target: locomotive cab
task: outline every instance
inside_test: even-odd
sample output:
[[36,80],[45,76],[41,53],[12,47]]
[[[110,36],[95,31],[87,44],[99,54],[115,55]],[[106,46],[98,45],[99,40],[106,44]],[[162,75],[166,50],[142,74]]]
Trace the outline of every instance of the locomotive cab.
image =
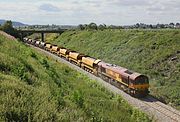
[[138,97],[146,96],[149,92],[148,87],[149,89],[149,81],[147,76],[143,75],[140,75],[138,76],[134,79],[132,80],[131,78],[131,86],[135,91],[135,96]]

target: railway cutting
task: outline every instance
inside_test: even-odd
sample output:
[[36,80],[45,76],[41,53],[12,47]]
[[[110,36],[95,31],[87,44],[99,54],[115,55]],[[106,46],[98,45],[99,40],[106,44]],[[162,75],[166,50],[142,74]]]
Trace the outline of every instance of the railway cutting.
[[33,48],[39,51],[45,55],[51,56],[51,57],[60,62],[65,64],[78,71],[88,76],[92,79],[95,80],[108,89],[116,94],[123,96],[123,97],[128,103],[141,110],[148,114],[153,120],[160,122],[180,122],[180,112],[177,110],[161,102],[152,96],[151,95],[147,95],[146,97],[141,98],[137,98],[133,97],[125,92],[121,90],[115,86],[110,84],[110,83],[105,80],[104,80],[81,68],[77,65],[73,65],[75,64],[71,62],[69,62],[64,58],[59,57],[56,53],[51,52],[42,48],[40,48],[41,46],[38,47],[32,44],[27,44],[29,45]]

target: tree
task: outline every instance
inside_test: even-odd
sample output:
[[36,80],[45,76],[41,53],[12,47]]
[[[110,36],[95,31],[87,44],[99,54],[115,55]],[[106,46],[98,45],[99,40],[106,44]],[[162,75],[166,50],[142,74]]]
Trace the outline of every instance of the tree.
[[173,28],[175,24],[171,22],[169,25],[171,29],[172,28]]
[[180,28],[180,23],[176,23],[176,28]]
[[180,23],[176,23],[176,26],[180,26]]
[[83,25],[86,30],[88,29],[88,25],[86,24]]
[[1,26],[1,30],[17,38],[19,38],[19,35],[17,30],[13,28],[12,21],[7,21]]
[[150,23],[149,28],[151,28],[152,30],[153,26],[152,23],[151,25]]
[[99,30],[103,30],[106,29],[106,25],[104,24],[102,25],[101,23],[98,27]]
[[80,30],[84,30],[86,28],[81,24],[79,24],[78,27]]
[[115,25],[110,25],[109,28],[112,29],[122,29],[124,27]]
[[157,28],[165,28],[165,25],[163,24],[157,24]]
[[170,22],[172,23],[168,24],[174,26],[174,23]]
[[134,26],[137,28],[141,27],[140,26],[140,24],[138,23]]
[[89,24],[88,27],[90,29],[97,30],[97,26],[95,22],[94,24],[93,22]]

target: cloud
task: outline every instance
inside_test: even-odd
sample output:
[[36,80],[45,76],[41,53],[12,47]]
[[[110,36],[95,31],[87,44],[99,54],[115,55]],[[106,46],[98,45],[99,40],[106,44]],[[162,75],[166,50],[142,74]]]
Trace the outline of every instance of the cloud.
[[[167,18],[171,17],[175,16],[174,17],[178,15],[179,13],[180,15],[180,6],[179,8],[180,4],[180,1],[166,0],[163,1],[161,0],[157,1],[155,1],[154,4],[153,4],[150,6],[146,7],[146,12],[149,14],[155,14],[161,16],[166,16]],[[160,16],[159,18],[161,18]]]
[[129,7],[136,6],[146,6],[152,4],[148,1],[150,0],[112,0],[108,2],[114,5],[121,6],[131,6]]
[[163,7],[151,7],[147,8],[148,11],[146,12],[153,12],[157,13],[162,12],[165,10]]
[[87,5],[94,6],[94,7],[98,7],[102,5],[103,1],[99,0],[100,1],[94,0],[84,0],[86,1],[82,1]]
[[47,12],[57,12],[61,11],[61,9],[51,4],[43,4],[39,6],[39,9]]
[[133,24],[138,22],[149,23],[161,23],[178,22],[180,19],[180,1],[178,0],[77,0],[38,0],[40,1],[34,0],[10,0],[6,1],[4,0],[0,0],[0,11],[2,11],[0,15],[0,19],[10,19],[30,24],[73,24],[88,23],[93,21],[99,24],[101,23],[122,25],[127,24]]

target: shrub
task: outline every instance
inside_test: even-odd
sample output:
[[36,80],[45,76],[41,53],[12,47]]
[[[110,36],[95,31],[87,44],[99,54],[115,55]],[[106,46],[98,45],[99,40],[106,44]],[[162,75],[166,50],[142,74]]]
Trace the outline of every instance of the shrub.
[[43,58],[41,62],[40,62],[47,70],[49,67],[49,65],[47,60]]
[[33,52],[31,53],[31,57],[35,58],[37,60],[38,59],[37,55]]
[[73,100],[74,100],[78,107],[82,108],[83,106],[84,101],[82,91],[78,90],[74,92],[73,96]]
[[18,31],[17,30],[13,28],[12,23],[11,21],[7,21],[1,26],[0,30],[1,30],[17,38],[19,38],[20,37]]

